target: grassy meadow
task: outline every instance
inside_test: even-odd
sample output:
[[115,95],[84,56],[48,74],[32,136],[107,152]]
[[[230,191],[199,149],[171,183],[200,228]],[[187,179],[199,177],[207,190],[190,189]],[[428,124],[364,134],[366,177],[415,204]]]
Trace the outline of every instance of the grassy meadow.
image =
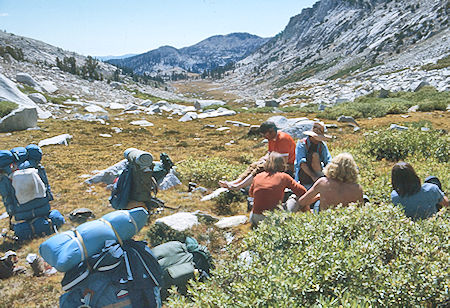
[[[218,216],[247,214],[245,201],[239,198],[230,205],[212,201],[200,202],[201,193],[188,193],[187,182],[193,181],[212,190],[218,187],[214,182],[222,177],[230,179],[243,169],[247,163],[263,155],[267,149],[261,138],[247,137],[248,129],[228,125],[224,121],[233,120],[258,125],[274,114],[270,111],[265,113],[244,112],[230,117],[210,118],[181,123],[177,121],[178,117],[169,120],[166,115],[119,115],[118,111],[110,110],[108,125],[77,120],[66,121],[50,119],[37,123],[41,129],[0,134],[1,150],[38,142],[43,139],[67,133],[74,137],[68,146],[60,145],[45,146],[43,160],[55,198],[50,205],[66,216],[75,208],[86,207],[92,209],[97,218],[113,210],[108,203],[109,193],[104,184],[85,185],[83,176],[95,170],[104,169],[120,161],[126,148],[134,147],[151,152],[157,161],[161,152],[168,153],[180,171],[183,185],[159,193],[158,197],[166,202],[167,206],[180,207],[177,211],[192,211],[199,210]],[[335,137],[327,143],[333,156],[344,151],[353,153],[360,170],[360,182],[371,201],[371,207],[386,209],[390,194],[390,171],[396,160],[389,157],[380,157],[375,153],[387,151],[381,147],[389,143],[385,140],[401,140],[402,136],[391,136],[383,141],[373,139],[373,131],[378,131],[378,135],[390,133],[385,131],[392,123],[417,127],[416,141],[402,158],[412,163],[421,178],[431,174],[439,176],[445,190],[450,189],[450,162],[447,153],[438,153],[439,148],[449,149],[450,116],[448,111],[436,110],[432,111],[409,113],[409,117],[402,117],[404,114],[389,114],[372,119],[362,118],[358,119],[361,129],[355,132],[351,126],[331,120],[324,120],[328,124],[337,124],[338,128],[327,131]],[[37,253],[39,246],[46,238],[39,238],[18,244],[6,237],[0,241],[0,254],[12,249],[18,253],[20,265],[27,267],[27,274],[0,281],[1,307],[57,307],[59,297],[62,293],[60,282],[63,276],[62,272],[50,277],[33,277],[30,268],[25,259],[28,253]],[[207,225],[200,225],[190,232],[209,247],[216,260],[231,258],[221,249],[227,245],[222,231]],[[156,218],[177,212],[166,208],[162,214],[152,215],[149,223],[135,238],[154,243],[152,223]],[[234,235],[233,245],[239,245],[251,230],[247,224],[231,230]],[[323,115],[299,110],[291,110],[280,115],[287,117],[306,117],[313,119]],[[142,127],[130,125],[130,121],[145,119],[153,123],[152,127]],[[192,90],[185,83],[180,91],[200,94],[205,92],[201,85]],[[214,88],[209,92],[210,98],[231,98]],[[425,125],[433,131],[432,139],[419,129]],[[167,306],[181,306],[187,304],[181,299],[176,299]],[[63,231],[77,226],[66,218],[68,222],[62,227]],[[193,166],[196,162],[199,167],[197,173],[188,171],[186,166]],[[1,219],[0,229],[8,228],[8,219]],[[229,131],[216,131],[221,126],[231,127]],[[120,127],[123,132],[115,133],[113,127]],[[98,134],[112,134],[112,138],[102,137]],[[429,142],[430,147],[417,145]],[[395,146],[405,147],[400,141]],[[449,283],[447,266],[447,281],[442,283]],[[203,165],[199,162],[211,162]],[[224,300],[219,306],[228,301]]]

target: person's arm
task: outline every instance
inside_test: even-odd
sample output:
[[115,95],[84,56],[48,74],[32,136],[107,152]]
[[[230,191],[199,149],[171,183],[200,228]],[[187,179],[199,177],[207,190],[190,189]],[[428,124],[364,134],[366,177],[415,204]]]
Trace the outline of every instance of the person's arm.
[[328,148],[325,142],[321,142],[323,143],[322,153],[323,163],[323,167],[324,167],[330,162],[332,158]]
[[299,198],[298,202],[300,206],[300,208],[303,208],[308,206],[314,202],[318,200],[318,195],[320,192],[320,187],[322,180],[323,179],[319,179],[319,180],[315,182],[313,186],[304,194]]
[[448,207],[449,205],[449,201],[447,197],[448,196],[444,196],[440,203],[438,204],[441,205],[443,207]]
[[302,185],[294,180],[291,176],[285,173],[283,173],[283,175],[285,178],[285,187],[289,188],[290,189],[299,197],[305,194],[306,192],[306,188]]
[[254,182],[253,182],[249,190],[249,196],[252,197],[254,196],[253,192],[254,194]]
[[302,162],[305,163],[306,163],[306,148],[304,143],[303,140],[299,140],[296,147],[295,154],[294,173],[294,178],[297,183],[299,181],[298,174],[300,170],[300,166]]

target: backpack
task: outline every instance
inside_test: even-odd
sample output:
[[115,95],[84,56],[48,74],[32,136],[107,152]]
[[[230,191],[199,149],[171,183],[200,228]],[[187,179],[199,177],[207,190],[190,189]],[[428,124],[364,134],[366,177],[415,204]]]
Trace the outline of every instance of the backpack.
[[12,151],[4,150],[0,150],[0,173],[1,171],[7,174],[9,174],[11,171],[10,166],[14,161],[13,154],[10,152]]
[[187,291],[187,284],[189,280],[195,278],[200,281],[210,277],[210,269],[214,268],[213,260],[208,250],[205,246],[199,245],[197,241],[194,238],[186,237],[186,244],[178,241],[173,241],[162,244],[155,247],[152,250],[160,265],[163,271],[162,280],[161,296],[164,300],[168,295],[168,289],[172,286],[176,286],[179,293],[185,295]]
[[113,208],[117,210],[118,209],[125,209],[128,205],[131,188],[132,182],[132,178],[130,168],[130,163],[128,162],[125,168],[119,176],[116,182],[114,183],[113,187],[109,201]]
[[144,241],[136,241],[129,239],[120,245],[115,241],[106,241],[103,250],[99,253],[82,262],[75,268],[66,273],[61,283],[63,290],[68,292],[60,296],[59,303],[61,308],[84,307],[161,307],[160,287],[162,271],[152,252]]
[[19,204],[23,204],[37,198],[44,198],[46,195],[46,187],[39,175],[37,168],[26,168],[28,169],[18,170],[14,171],[11,175],[12,186],[14,187],[16,198]]
[[57,210],[53,210],[44,216],[37,217],[33,219],[12,224],[12,228],[19,241],[28,240],[34,237],[49,235],[55,232],[57,228],[58,228],[65,223],[64,216]]

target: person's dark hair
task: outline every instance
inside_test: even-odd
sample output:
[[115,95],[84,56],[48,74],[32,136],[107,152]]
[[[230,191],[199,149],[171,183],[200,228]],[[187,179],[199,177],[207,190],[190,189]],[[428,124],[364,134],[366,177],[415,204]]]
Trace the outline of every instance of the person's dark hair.
[[414,169],[409,163],[403,162],[397,162],[392,169],[391,178],[391,182],[394,190],[401,196],[405,196],[412,195],[420,191],[421,187],[421,182]]
[[277,127],[275,123],[271,121],[265,121],[260,125],[259,130],[260,133],[263,134],[271,130],[275,130],[273,131],[277,132]]

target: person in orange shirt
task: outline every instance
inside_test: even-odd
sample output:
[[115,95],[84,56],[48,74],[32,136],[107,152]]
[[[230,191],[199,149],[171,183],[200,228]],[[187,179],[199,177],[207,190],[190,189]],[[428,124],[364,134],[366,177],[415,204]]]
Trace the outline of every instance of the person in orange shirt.
[[266,121],[261,124],[259,128],[259,133],[268,140],[268,153],[267,153],[257,161],[251,164],[244,173],[239,176],[235,181],[219,181],[220,186],[233,190],[237,190],[251,185],[253,180],[256,175],[264,171],[264,167],[270,153],[275,152],[279,153],[281,156],[286,158],[287,162],[286,167],[283,171],[292,176],[294,171],[295,151],[296,144],[291,136],[284,132],[278,130],[274,122],[270,121]]
[[289,188],[299,197],[306,193],[306,189],[302,185],[298,183],[288,174],[282,171],[286,170],[286,157],[279,153],[271,152],[265,165],[265,170],[255,176],[252,184],[249,193],[254,199],[253,209],[250,213],[250,221],[253,227],[257,226],[259,222],[266,218],[262,212],[269,210],[274,210],[283,198],[284,194],[285,188]]

